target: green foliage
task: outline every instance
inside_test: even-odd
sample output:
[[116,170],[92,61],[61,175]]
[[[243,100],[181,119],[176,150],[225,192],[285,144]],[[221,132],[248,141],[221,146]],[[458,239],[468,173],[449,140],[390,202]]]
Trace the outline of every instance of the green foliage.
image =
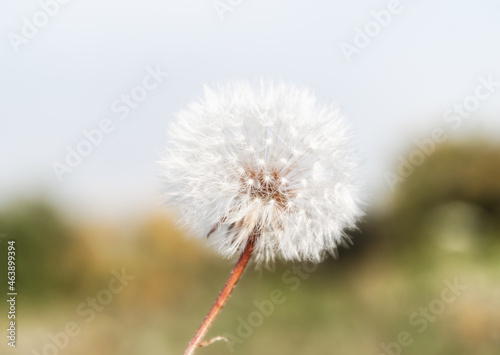
[[[55,209],[45,202],[35,201],[20,203],[5,210],[0,215],[0,231],[7,235],[0,245],[1,252],[0,263],[6,264],[6,240],[16,240],[16,268],[17,274],[16,285],[20,295],[32,302],[40,303],[54,295],[66,297],[75,293],[79,287],[79,275],[85,272],[81,264],[77,267],[78,260],[70,260],[69,256],[74,254],[73,251],[79,247],[80,243]],[[0,276],[0,283],[5,284],[5,276],[4,272]]]
[[[429,223],[439,223],[434,215],[447,206],[454,210],[455,217],[451,224],[463,218],[473,219],[476,237],[487,243],[500,237],[500,147],[479,141],[477,142],[456,142],[440,146],[432,156],[428,157],[420,167],[400,185],[393,197],[391,213],[386,217],[385,224],[392,244],[401,248],[417,247],[423,243],[428,243],[433,236],[429,231]],[[460,210],[454,207],[458,204],[468,207]]]

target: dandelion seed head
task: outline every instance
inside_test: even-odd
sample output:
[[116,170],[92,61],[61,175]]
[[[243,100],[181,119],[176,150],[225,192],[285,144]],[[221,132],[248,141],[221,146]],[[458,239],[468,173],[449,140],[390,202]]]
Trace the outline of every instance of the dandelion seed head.
[[187,109],[179,113],[176,121],[170,125],[166,152],[161,161],[167,201],[178,213],[180,222],[202,237],[210,231],[209,241],[223,256],[232,257],[241,252],[250,236],[256,235],[254,254],[257,263],[267,263],[276,259],[320,262],[327,253],[335,254],[338,246],[346,239],[345,230],[353,227],[362,214],[357,161],[350,131],[344,119],[332,105],[318,103],[308,90],[285,84],[262,84],[258,91],[245,81],[226,84],[217,91],[206,88],[204,98],[189,105]]

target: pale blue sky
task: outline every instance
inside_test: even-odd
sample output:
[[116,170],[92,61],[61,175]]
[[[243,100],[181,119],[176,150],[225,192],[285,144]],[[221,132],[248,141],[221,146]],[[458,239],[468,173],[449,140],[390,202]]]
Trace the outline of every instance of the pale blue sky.
[[[357,27],[363,30],[373,18],[371,12],[387,9],[391,1],[302,1],[226,0],[218,2],[237,4],[220,19],[211,0],[185,1],[73,0],[56,8],[48,7],[53,14],[35,36],[14,47],[11,42],[15,35],[22,35],[23,18],[31,18],[42,10],[38,1],[17,0],[4,3],[0,15],[0,121],[0,201],[8,202],[20,195],[28,196],[45,189],[60,202],[81,211],[104,213],[156,206],[160,202],[157,159],[162,150],[168,121],[191,100],[200,96],[203,84],[211,85],[233,78],[284,80],[311,87],[320,98],[336,102],[355,127],[365,165],[369,191],[390,192],[383,174],[393,167],[399,155],[413,148],[413,139],[429,137],[433,128],[442,127],[453,134],[488,132],[492,137],[500,136],[500,86],[472,112],[456,131],[442,118],[445,112],[474,93],[482,77],[500,81],[500,4],[497,0],[461,1],[400,1],[402,11],[392,16],[389,24],[370,39],[370,44],[347,61],[339,46],[344,42],[352,45]],[[66,146],[74,147],[83,139],[82,130],[95,128],[103,118],[109,118],[116,126],[81,164],[59,181],[52,168],[53,161],[65,162]],[[122,121],[111,108],[113,102],[142,82],[147,67],[157,67],[170,74]]]

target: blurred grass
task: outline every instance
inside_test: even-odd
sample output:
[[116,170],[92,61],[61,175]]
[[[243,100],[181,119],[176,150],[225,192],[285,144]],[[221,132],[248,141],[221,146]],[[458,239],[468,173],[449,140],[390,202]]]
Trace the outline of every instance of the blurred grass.
[[[444,145],[409,177],[391,198],[390,207],[382,213],[369,212],[359,231],[352,233],[354,244],[350,249],[342,249],[338,260],[328,259],[312,272],[293,273],[295,268],[309,265],[278,264],[274,270],[247,270],[207,337],[226,334],[239,337],[243,342],[234,345],[235,354],[384,354],[381,345],[397,341],[399,333],[407,331],[413,342],[402,349],[402,354],[498,354],[500,343],[500,157],[500,148],[477,143]],[[81,330],[58,354],[181,354],[216,297],[232,267],[232,261],[222,260],[196,240],[187,239],[162,211],[138,223],[119,225],[69,220],[47,202],[33,201],[10,206],[0,213],[0,232],[17,241],[18,257],[18,279],[19,353],[30,354],[35,348],[41,355],[43,347],[52,342],[48,335],[61,333],[68,322],[75,321]],[[467,287],[455,301],[445,305],[444,311],[421,333],[409,321],[410,316],[439,298],[447,280],[455,279]],[[113,271],[123,269],[136,277],[88,322],[76,309],[96,295],[107,287]],[[247,322],[257,309],[255,303],[270,299],[273,290],[280,290],[286,301],[276,306],[246,340],[238,331],[242,319]],[[231,349],[223,341],[197,351],[198,355],[229,354]],[[5,243],[1,243],[1,264],[5,263]],[[0,278],[1,285],[7,284],[3,272]]]

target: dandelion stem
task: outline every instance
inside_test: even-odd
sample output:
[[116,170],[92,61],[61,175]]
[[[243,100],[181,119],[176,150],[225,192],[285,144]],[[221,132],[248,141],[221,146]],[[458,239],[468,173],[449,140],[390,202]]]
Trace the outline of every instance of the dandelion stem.
[[193,355],[196,349],[199,347],[212,324],[230,296],[234,288],[246,267],[251,257],[253,251],[256,238],[256,234],[254,231],[249,238],[241,255],[219,295],[209,312],[185,351],[183,355]]

